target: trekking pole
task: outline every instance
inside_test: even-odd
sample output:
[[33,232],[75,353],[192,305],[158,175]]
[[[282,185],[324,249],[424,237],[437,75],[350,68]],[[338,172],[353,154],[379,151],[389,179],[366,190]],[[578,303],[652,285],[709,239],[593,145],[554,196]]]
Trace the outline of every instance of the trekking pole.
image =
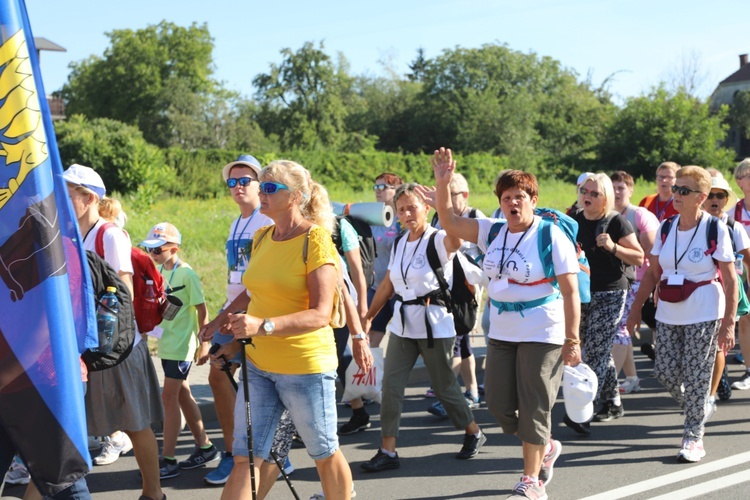
[[[254,455],[252,434],[251,411],[249,395],[247,372],[247,361],[245,351],[245,345],[252,345],[252,339],[239,339],[238,342],[242,345],[241,366],[241,371],[243,386],[243,393],[245,400],[247,440],[247,444],[249,457],[249,463],[251,478],[251,482],[252,500],[257,500],[256,483],[254,464]],[[227,374],[231,377],[231,374]]]

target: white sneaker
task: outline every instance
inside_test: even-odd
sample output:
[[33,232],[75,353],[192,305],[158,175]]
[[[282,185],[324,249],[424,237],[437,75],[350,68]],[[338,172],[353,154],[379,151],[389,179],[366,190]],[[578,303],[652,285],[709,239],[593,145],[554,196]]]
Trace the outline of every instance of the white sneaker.
[[100,454],[93,459],[93,463],[96,465],[107,465],[113,463],[118,459],[120,455],[128,452],[133,448],[131,440],[126,434],[121,432],[119,442],[109,437],[104,437],[105,441]]
[[88,436],[88,448],[90,452],[97,451],[101,448],[103,443],[101,438],[96,436]]
[[624,394],[628,394],[641,391],[640,383],[640,379],[636,378],[632,379],[627,378],[624,382],[619,385],[619,392]]
[[[325,496],[323,492],[318,492],[320,493],[313,494],[310,498],[309,500],[325,500]],[[351,495],[351,499],[357,496],[357,494],[354,488],[354,484],[352,483]]]
[[19,463],[14,460],[11,464],[10,468],[5,475],[5,483],[15,485],[24,485],[29,484],[30,480],[30,475],[28,471],[24,465]]
[[678,454],[677,459],[679,462],[686,463],[692,463],[699,462],[706,454],[703,445],[702,439],[691,439],[683,439],[682,448]]
[[740,379],[734,382],[731,386],[733,389],[742,390],[746,390],[750,389],[750,372],[746,371]]
[[717,409],[717,406],[715,400],[711,400],[710,398],[706,400],[705,407],[705,414],[704,423],[708,422],[711,418]]

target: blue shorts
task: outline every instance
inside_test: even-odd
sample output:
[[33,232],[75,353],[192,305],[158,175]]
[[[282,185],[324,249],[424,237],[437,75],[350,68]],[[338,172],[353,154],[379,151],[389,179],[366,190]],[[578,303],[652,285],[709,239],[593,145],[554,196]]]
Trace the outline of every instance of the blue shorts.
[[[393,315],[395,302],[396,301],[395,296],[386,302],[386,303],[373,320],[370,329],[378,332],[386,332],[388,323],[389,323]],[[376,290],[371,288],[368,291],[368,305],[370,305],[375,294]]]
[[[332,371],[318,374],[300,375],[286,375],[260,371],[249,359],[247,363],[249,392],[251,408],[254,455],[257,459],[269,460],[276,430],[282,414],[287,408],[300,437],[305,444],[309,456],[316,461],[331,457],[339,448],[337,429],[337,414],[335,388],[336,372]],[[233,455],[248,456],[246,411],[242,386],[240,386],[236,400],[234,415]]]
[[192,362],[188,361],[166,360],[162,359],[161,362],[165,377],[174,379],[185,380],[187,379],[189,372],[191,368]]

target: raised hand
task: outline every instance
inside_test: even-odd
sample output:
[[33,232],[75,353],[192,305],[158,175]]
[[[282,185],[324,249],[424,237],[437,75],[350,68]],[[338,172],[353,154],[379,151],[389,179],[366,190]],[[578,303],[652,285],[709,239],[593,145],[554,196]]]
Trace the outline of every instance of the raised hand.
[[415,191],[421,198],[425,204],[432,208],[436,208],[437,196],[437,192],[435,187],[430,187],[419,185],[415,187]]
[[449,183],[456,168],[456,163],[452,156],[452,150],[442,147],[435,151],[431,161],[436,181],[439,183]]

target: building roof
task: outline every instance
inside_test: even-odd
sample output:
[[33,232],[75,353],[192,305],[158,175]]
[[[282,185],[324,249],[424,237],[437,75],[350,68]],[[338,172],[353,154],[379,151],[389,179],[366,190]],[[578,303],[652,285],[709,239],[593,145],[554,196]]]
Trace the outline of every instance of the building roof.
[[37,50],[39,51],[43,50],[54,51],[66,52],[66,49],[45,38],[41,37],[34,37],[34,42]]
[[721,80],[720,84],[750,81],[750,64],[745,64],[739,69],[734,73],[722,81]]

